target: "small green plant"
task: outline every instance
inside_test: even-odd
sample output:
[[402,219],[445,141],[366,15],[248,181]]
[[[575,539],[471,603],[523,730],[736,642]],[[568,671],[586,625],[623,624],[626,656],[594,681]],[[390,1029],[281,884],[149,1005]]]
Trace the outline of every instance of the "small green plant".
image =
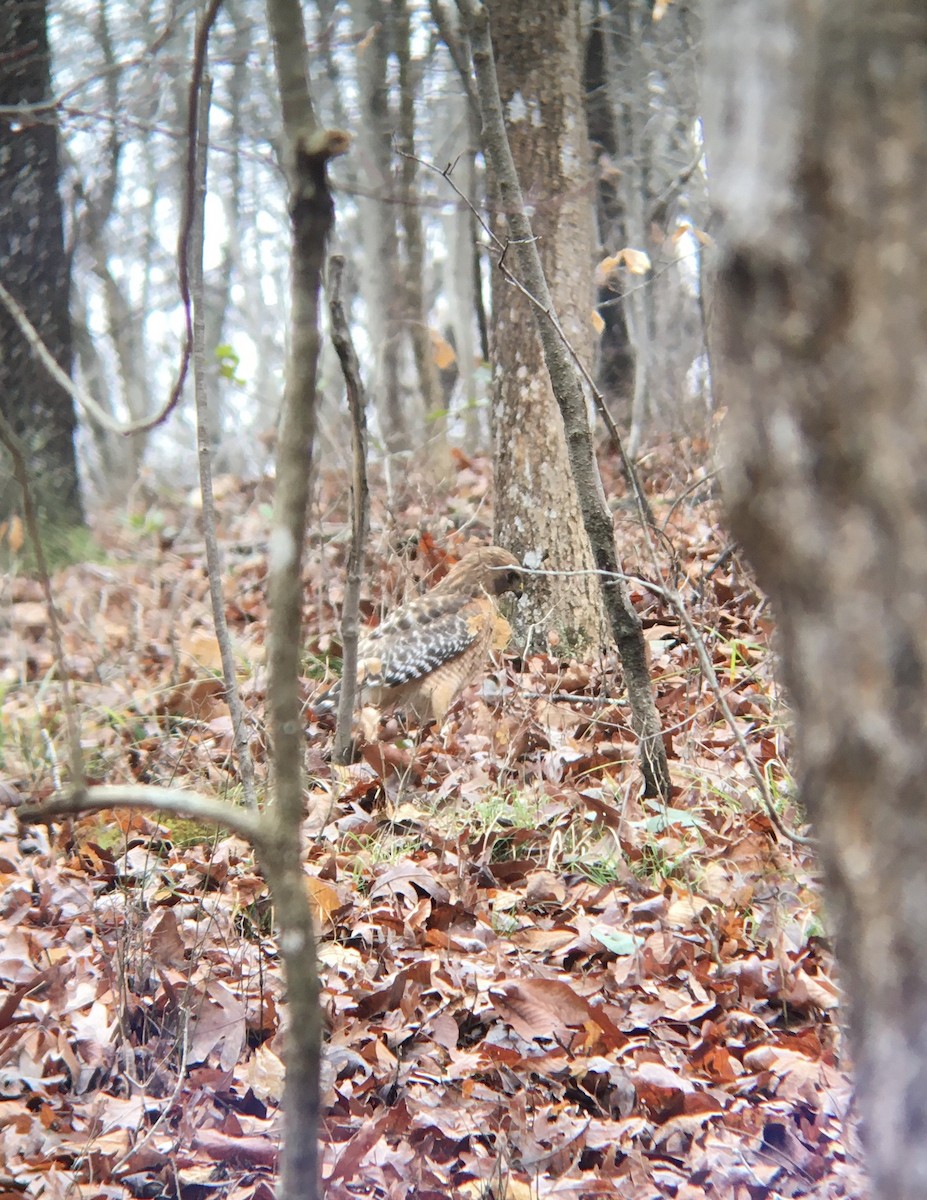
[[485,836],[502,831],[508,832],[515,829],[536,829],[538,822],[538,799],[514,788],[502,791],[489,793],[466,810],[467,825],[478,835]]
[[794,803],[796,799],[794,779],[778,760],[772,759],[764,764],[763,771],[769,794],[776,812],[781,816],[789,805]]
[[325,658],[309,653],[304,657],[302,665],[302,674],[307,678],[317,681],[325,680],[331,673],[340,676],[342,663],[341,659],[333,656]]
[[498,908],[494,905],[492,910],[491,925],[495,933],[505,937],[511,936],[518,932],[521,924],[515,916],[511,915],[507,910]]
[[708,828],[707,824],[694,812],[667,806],[660,802],[644,802],[653,811],[653,815],[644,819],[643,826],[649,834],[657,834],[665,831],[674,824],[685,828],[704,831]]
[[629,865],[635,876],[652,884],[657,885],[674,878],[687,878],[687,862],[694,851],[687,849],[678,854],[671,854],[657,842],[647,842],[641,848],[640,858]]
[[374,871],[377,866],[395,862],[419,852],[422,848],[422,841],[416,837],[396,835],[388,826],[383,826],[373,835],[348,834],[341,845],[342,852],[351,856],[345,867],[355,889],[362,894],[368,892],[374,881]]
[[[50,572],[75,563],[103,561],[106,556],[87,526],[45,522],[40,533],[46,566]],[[12,575],[33,575],[37,570],[35,548],[27,537],[19,549],[14,552],[6,542],[0,542],[0,570]]]
[[161,534],[167,523],[167,516],[162,510],[152,507],[141,513],[131,513],[128,518],[129,528],[136,532],[145,536]]
[[574,862],[575,869],[592,883],[598,886],[607,886],[619,882],[624,876],[624,871],[616,859],[598,859],[584,860],[580,859]]
[[156,818],[168,831],[170,839],[176,848],[183,849],[198,845],[213,845],[227,835],[227,831],[214,825],[165,813],[156,813]]
[[238,368],[240,364],[240,357],[230,344],[221,344],[215,347],[215,357],[217,361],[220,376],[239,387],[245,386],[246,381],[238,375]]

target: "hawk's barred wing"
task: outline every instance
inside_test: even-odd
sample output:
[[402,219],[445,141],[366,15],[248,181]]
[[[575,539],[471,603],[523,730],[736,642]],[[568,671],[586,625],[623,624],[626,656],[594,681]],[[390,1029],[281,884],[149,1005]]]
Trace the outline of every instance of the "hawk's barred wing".
[[427,595],[410,603],[366,636],[359,647],[358,682],[369,689],[400,687],[426,676],[461,655],[482,636],[481,613],[468,598],[455,595]]

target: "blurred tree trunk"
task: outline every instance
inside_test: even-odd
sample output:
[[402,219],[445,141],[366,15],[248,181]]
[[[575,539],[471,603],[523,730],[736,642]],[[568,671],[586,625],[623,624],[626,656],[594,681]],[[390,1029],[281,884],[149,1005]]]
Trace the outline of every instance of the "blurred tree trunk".
[[[74,244],[86,251],[99,284],[118,369],[117,393],[123,397],[127,413],[116,413],[101,354],[88,328],[89,315],[87,301],[79,285],[73,288],[71,307],[75,347],[83,382],[106,411],[116,419],[141,420],[154,410],[146,355],[143,322],[134,310],[124,283],[117,278],[110,266],[111,244],[106,232],[119,186],[124,147],[119,122],[113,121],[106,134],[105,148],[81,179],[82,204],[75,216]],[[105,501],[122,497],[137,480],[147,438],[145,434],[123,435],[103,426],[91,416],[86,421],[96,452],[96,470],[92,470],[94,490]],[[122,102],[122,76],[111,32],[107,0],[98,0],[95,32],[103,66],[103,82],[109,112],[120,112]]]
[[[452,208],[444,207],[442,226],[447,253],[441,287],[448,299],[449,313],[444,335],[456,354],[456,362],[441,376],[447,387],[451,380],[458,397],[457,412],[463,416],[465,448],[471,452],[483,449],[489,442],[488,406],[479,403],[485,397],[477,367],[489,361],[488,329],[483,298],[483,266],[480,245],[481,234],[475,212],[461,201]],[[477,154],[480,144],[480,117],[467,40],[459,30],[456,6],[443,4],[442,0],[430,0],[429,8],[440,38],[444,43],[453,66],[433,114],[432,127],[436,162],[453,164],[453,178],[460,191],[478,209],[482,207],[484,173],[477,170]]]
[[220,263],[207,273],[204,280],[205,320],[205,342],[211,410],[213,414],[211,433],[214,440],[213,470],[241,474],[249,468],[236,417],[228,411],[229,390],[221,385],[217,361],[217,349],[228,344],[234,350],[234,335],[229,339],[232,289],[236,276],[243,274],[241,241],[243,193],[242,147],[245,140],[244,107],[250,91],[250,69],[248,54],[252,32],[243,12],[234,4],[225,4],[225,10],[234,27],[233,66],[228,83],[228,96],[224,103],[228,113],[228,130],[221,140],[221,151],[225,160],[221,170],[222,186],[215,189],[214,194],[222,204],[225,216],[226,232]]
[[[37,330],[48,350],[66,373],[71,371],[72,343],[69,311],[70,261],[65,249],[61,203],[58,191],[59,173],[57,130],[52,111],[31,115],[27,108],[50,97],[50,69],[45,0],[0,0],[0,107],[25,105],[22,118],[0,115],[0,258],[2,281]],[[0,307],[0,409],[24,445],[34,497],[40,517],[48,529],[83,525],[74,442],[76,420],[72,397],[52,379],[5,308]],[[0,518],[20,508],[20,497],[4,458],[0,478]]]
[[414,158],[416,150],[416,105],[419,93],[419,73],[412,58],[411,27],[407,0],[392,0],[393,29],[398,70],[398,145],[403,155],[400,167],[401,217],[404,248],[403,277],[403,324],[411,345],[424,425],[417,442],[428,444],[427,461],[436,477],[445,477],[450,468],[447,439],[447,407],[440,381],[429,319],[429,307],[426,295],[426,253],[418,187],[418,165]]
[[712,0],[706,28],[705,119],[712,186],[724,225],[717,283],[715,371],[729,415],[728,494],[733,527],[750,552],[778,610],[782,659],[795,710],[804,798],[818,834],[845,988],[869,1161],[878,1200],[920,1200],[927,1192],[927,635],[927,108],[927,12],[920,0],[854,0],[811,6],[791,0]]
[[390,454],[408,449],[408,425],[403,408],[399,366],[401,303],[402,299],[398,267],[397,210],[394,200],[392,143],[394,123],[390,108],[387,72],[389,52],[388,30],[383,22],[390,10],[378,0],[351,0],[355,31],[362,39],[357,64],[361,121],[358,130],[358,179],[362,192],[359,202],[363,243],[360,266],[361,290],[367,314],[367,330],[372,343],[375,367],[370,393],[378,412],[381,433]]
[[[588,366],[593,359],[593,188],[583,104],[579,7],[577,0],[556,0],[542,9],[494,0],[489,9],[499,86],[512,151],[525,198],[532,207],[532,223],[555,306],[573,348]],[[562,572],[592,571],[593,565],[568,460],[563,424],[550,384],[530,302],[496,270],[492,274],[493,408],[496,538],[530,566]],[[604,632],[598,581],[591,575],[540,576],[528,587],[531,597],[524,610],[534,615],[536,632],[556,631],[563,649],[600,644]],[[505,214],[496,210],[494,224],[496,235],[506,240]]]
[[[704,432],[705,412],[703,397],[688,377],[693,365],[706,351],[698,286],[699,242],[693,237],[678,237],[681,227],[702,228],[707,220],[707,201],[699,161],[696,59],[699,30],[694,5],[677,0],[655,21],[650,0],[606,0],[591,31],[587,59],[587,82],[594,88],[587,101],[591,129],[599,150],[599,208],[602,251],[613,255],[626,246],[648,253],[653,269],[639,277],[620,269],[609,281],[603,301],[608,337],[602,348],[614,350],[613,387],[608,391],[630,422],[629,450],[636,454],[647,433],[657,430]],[[623,349],[631,351],[631,377],[624,376]],[[620,305],[625,327],[613,310]]]
[[[615,114],[618,177],[621,182],[621,220],[615,230],[622,245],[650,253],[651,246],[645,213],[651,196],[651,157],[647,131],[650,118],[647,69],[642,52],[645,26],[650,22],[650,7],[641,0],[619,0],[609,6],[605,52],[607,88]],[[644,427],[652,422],[655,407],[654,384],[656,346],[655,333],[653,277],[651,273],[641,278],[624,275],[619,284],[634,365],[630,413],[629,452],[635,455],[639,448]],[[612,254],[623,247],[617,244],[611,247]]]
[[[600,259],[611,253],[615,240],[626,244],[623,229],[624,206],[621,174],[614,166],[618,159],[618,137],[607,68],[609,28],[607,15],[598,9],[590,26],[585,48],[584,83],[586,94],[586,115],[592,155],[596,162],[597,253]],[[611,286],[601,283],[597,292],[598,310],[603,321],[597,368],[597,382],[612,409],[625,421],[629,421],[634,387],[634,356],[629,337],[623,302]]]

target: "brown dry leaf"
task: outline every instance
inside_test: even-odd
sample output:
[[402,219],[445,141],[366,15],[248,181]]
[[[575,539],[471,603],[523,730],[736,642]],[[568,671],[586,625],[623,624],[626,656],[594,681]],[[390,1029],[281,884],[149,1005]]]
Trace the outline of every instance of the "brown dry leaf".
[[548,870],[531,872],[526,879],[526,885],[525,901],[531,907],[551,904],[561,906],[566,896],[566,888],[560,878]]
[[450,1050],[456,1048],[460,1035],[460,1030],[456,1020],[446,1012],[433,1018],[429,1023],[427,1029],[429,1035],[434,1041]]
[[332,914],[342,906],[341,898],[336,888],[329,883],[311,875],[305,875],[304,880],[304,885],[309,898],[314,924],[317,930],[325,930],[330,926]]
[[196,628],[186,633],[180,640],[180,648],[183,654],[208,670],[221,672],[222,668],[221,652],[214,631],[202,628]]
[[803,968],[799,967],[787,978],[782,997],[793,1007],[804,1009],[813,1006],[823,1011],[830,1011],[839,1008],[841,1003],[840,990],[834,982],[826,977],[809,975]]
[[621,263],[620,256],[607,256],[598,263],[595,270],[595,283],[597,287],[603,287],[608,281],[611,275]]
[[44,602],[32,601],[23,601],[12,605],[9,611],[13,630],[24,638],[37,638],[43,635],[48,623],[48,612]]
[[225,688],[221,679],[211,676],[180,684],[171,690],[165,697],[166,710],[175,716],[188,718],[195,721],[209,722],[226,713],[227,709],[224,698]]
[[527,1041],[548,1037],[558,1041],[572,1040],[571,1030],[585,1028],[588,1033],[592,1027],[597,1031],[596,1037],[611,1049],[621,1048],[628,1041],[602,1009],[594,1006],[563,980],[525,979],[489,989],[489,998],[500,1015]]
[[9,522],[5,522],[7,540],[9,547],[13,554],[17,554],[21,551],[25,540],[24,525],[22,519],[15,514],[10,518]]
[[186,948],[180,933],[176,915],[173,909],[162,909],[156,915],[156,922],[148,933],[148,946],[154,962],[167,966],[179,966],[184,962]]
[[679,928],[687,928],[697,924],[710,910],[710,905],[706,900],[693,894],[680,896],[672,901],[665,910],[665,920],[669,925]]
[[249,1060],[246,1075],[248,1085],[260,1100],[278,1102],[283,1094],[285,1075],[284,1065],[280,1058],[269,1049],[265,1044],[257,1048]]
[[635,275],[644,275],[650,270],[652,265],[649,257],[645,251],[627,248],[620,252],[624,262],[629,272]]
[[408,1114],[404,1102],[393,1108],[387,1108],[374,1118],[366,1122],[354,1136],[339,1156],[327,1181],[329,1185],[343,1178],[350,1179],[367,1154],[390,1132],[408,1120]]
[[218,1047],[219,1053],[219,1063],[223,1070],[230,1070],[237,1062],[245,1043],[246,1032],[244,1004],[219,980],[211,979],[206,986],[205,993],[200,996],[189,995],[186,1002],[190,1003],[191,1020],[189,1058],[191,1062],[204,1062]]
[[439,371],[447,370],[456,363],[457,359],[455,350],[443,335],[433,328],[429,328],[429,334],[431,339],[434,364]]
[[765,1071],[776,1077],[778,1082],[771,1089],[776,1095],[814,1104],[821,1089],[827,1085],[821,1062],[799,1052],[775,1045],[766,1045],[750,1051],[744,1055],[744,1066],[751,1071]]
[[246,1137],[239,1135],[232,1136],[213,1130],[199,1130],[194,1136],[194,1147],[202,1150],[211,1158],[227,1167],[238,1167],[242,1168],[265,1167],[273,1168],[277,1164],[278,1152],[277,1140],[273,1138]]

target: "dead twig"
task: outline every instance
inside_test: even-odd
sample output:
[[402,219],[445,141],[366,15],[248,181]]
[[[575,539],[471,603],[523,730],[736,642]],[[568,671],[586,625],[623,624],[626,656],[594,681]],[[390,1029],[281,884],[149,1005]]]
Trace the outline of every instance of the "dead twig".
[[332,255],[329,261],[328,281],[331,339],[339,358],[345,383],[351,421],[353,473],[352,480],[351,533],[341,625],[343,666],[334,742],[334,757],[337,762],[345,762],[350,750],[352,721],[356,695],[360,589],[369,518],[369,497],[366,465],[367,453],[366,397],[359,366],[342,299],[342,284],[345,261],[342,255]]
[[226,617],[222,583],[223,568],[217,540],[215,500],[212,481],[211,443],[205,357],[205,320],[203,286],[204,209],[207,184],[209,110],[212,84],[208,74],[204,73],[197,100],[200,110],[197,122],[197,152],[194,159],[195,176],[192,189],[196,201],[193,221],[189,229],[189,246],[186,253],[189,259],[192,303],[192,344],[194,395],[204,543],[214,627],[221,658],[226,699],[231,717],[239,774],[246,803],[251,808],[257,807],[254,766],[250,750],[247,720],[237,683],[235,659]]

